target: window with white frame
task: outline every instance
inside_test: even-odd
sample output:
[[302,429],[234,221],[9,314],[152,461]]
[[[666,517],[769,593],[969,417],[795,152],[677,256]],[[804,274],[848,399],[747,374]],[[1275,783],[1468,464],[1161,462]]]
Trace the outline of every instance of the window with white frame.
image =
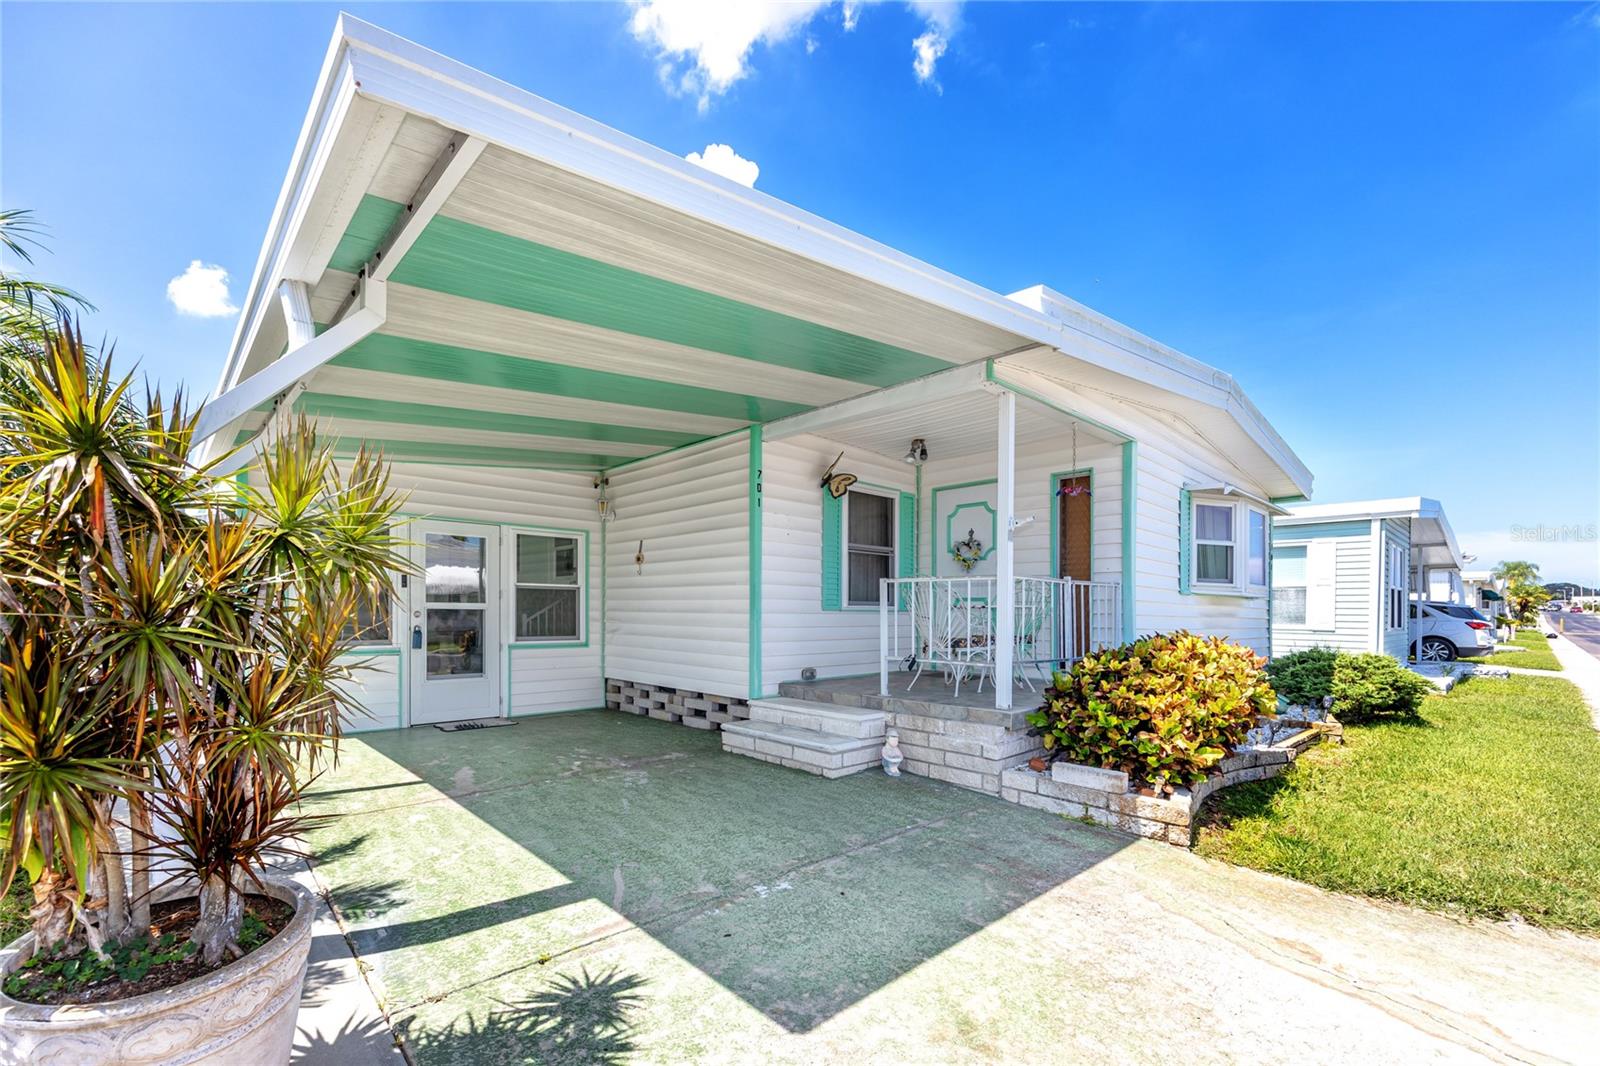
[[1191,495],[1189,561],[1191,583],[1195,592],[1266,595],[1271,578],[1269,554],[1270,524],[1267,512],[1238,501],[1237,497],[1196,493]]
[[1389,549],[1387,592],[1387,628],[1391,630],[1404,628],[1408,622],[1407,603],[1407,577],[1408,563],[1406,550],[1402,545],[1390,544]]
[[870,490],[853,487],[843,500],[847,564],[845,569],[846,601],[847,606],[877,606],[880,598],[880,580],[896,576],[896,498]]
[[1197,501],[1194,505],[1194,580],[1198,583],[1212,585],[1232,585],[1236,583],[1235,564],[1236,547],[1235,510],[1234,504]]
[[392,645],[390,596],[386,590],[377,597],[366,593],[357,593],[354,615],[344,623],[341,632],[341,640],[352,647]]
[[1274,624],[1291,625],[1305,625],[1307,620],[1307,547],[1303,545],[1278,547],[1274,552],[1273,564],[1272,607]]
[[1253,586],[1264,587],[1268,582],[1268,522],[1266,513],[1250,508],[1247,512],[1248,518],[1247,558],[1248,570],[1248,583]]
[[582,602],[582,579],[586,569],[579,537],[551,533],[519,532],[515,534],[513,569],[514,589],[514,640],[578,641],[583,635]]

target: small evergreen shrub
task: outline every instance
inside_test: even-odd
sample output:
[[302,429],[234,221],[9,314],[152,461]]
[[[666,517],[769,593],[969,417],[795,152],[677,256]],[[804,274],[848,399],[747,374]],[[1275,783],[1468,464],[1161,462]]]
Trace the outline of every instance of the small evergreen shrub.
[[1305,705],[1318,704],[1332,692],[1334,666],[1338,653],[1328,648],[1312,648],[1282,656],[1269,662],[1266,670],[1273,688],[1278,695],[1292,704]]
[[1041,737],[1049,758],[1125,771],[1130,779],[1168,792],[1173,785],[1198,783],[1236,745],[1242,743],[1259,717],[1275,714],[1276,697],[1262,669],[1264,660],[1247,647],[1182,631],[1151,636],[1083,656],[1069,674],[1056,673],[1043,707],[1028,716],[1033,735]]
[[1415,716],[1425,696],[1435,690],[1428,680],[1404,667],[1391,656],[1373,653],[1356,654],[1340,654],[1333,667],[1332,691],[1335,713],[1345,722],[1357,722],[1387,716]]

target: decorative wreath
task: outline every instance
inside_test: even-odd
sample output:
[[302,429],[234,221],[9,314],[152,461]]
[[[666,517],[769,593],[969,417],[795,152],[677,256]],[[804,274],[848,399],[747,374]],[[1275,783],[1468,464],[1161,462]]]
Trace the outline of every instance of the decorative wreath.
[[970,572],[982,558],[984,553],[984,544],[975,537],[975,530],[969,529],[966,539],[951,546],[950,552],[952,557],[962,568],[966,572]]

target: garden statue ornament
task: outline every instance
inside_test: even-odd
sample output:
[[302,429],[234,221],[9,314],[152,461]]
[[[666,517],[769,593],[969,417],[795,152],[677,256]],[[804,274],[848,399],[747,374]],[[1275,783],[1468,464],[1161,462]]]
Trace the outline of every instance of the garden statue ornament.
[[882,766],[886,775],[894,777],[901,776],[900,766],[904,760],[904,755],[899,748],[899,738],[897,732],[888,731],[881,751],[882,757]]

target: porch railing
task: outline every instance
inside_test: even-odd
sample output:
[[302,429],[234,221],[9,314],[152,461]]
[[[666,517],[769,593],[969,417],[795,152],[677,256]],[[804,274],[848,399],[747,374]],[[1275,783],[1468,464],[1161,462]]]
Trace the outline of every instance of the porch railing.
[[[880,689],[888,696],[890,671],[907,670],[916,677],[930,669],[942,673],[958,690],[963,680],[994,681],[997,581],[995,577],[906,577],[880,581]],[[1032,687],[1033,679],[1048,680],[1051,670],[1069,666],[1088,652],[1120,642],[1121,630],[1120,583],[1017,576],[1014,580],[1014,633],[1013,668],[1017,679]]]

